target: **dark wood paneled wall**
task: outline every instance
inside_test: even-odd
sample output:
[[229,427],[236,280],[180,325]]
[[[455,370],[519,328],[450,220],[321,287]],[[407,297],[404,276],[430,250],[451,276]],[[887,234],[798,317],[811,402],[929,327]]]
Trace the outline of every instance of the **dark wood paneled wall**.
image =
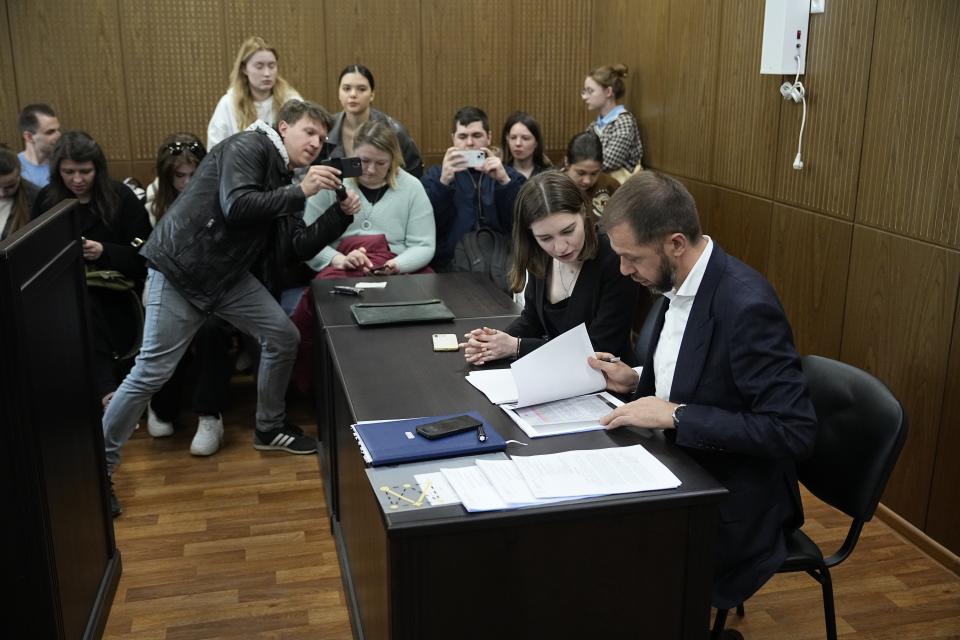
[[960,454],[960,311],[957,304],[960,282],[960,84],[960,4],[951,0],[852,0],[828,2],[824,14],[811,16],[807,73],[801,78],[809,95],[802,171],[792,170],[803,108],[780,97],[778,85],[794,77],[759,75],[764,0],[611,0],[594,4],[594,64],[615,59],[638,65],[639,91],[628,91],[627,106],[640,116],[647,146],[646,165],[680,176],[698,202],[704,229],[734,254],[767,275],[778,290],[793,325],[800,352],[836,357],[868,370],[887,382],[904,404],[911,419],[911,433],[883,502],[956,553],[960,553],[960,466],[954,462]]
[[960,554],[960,526],[955,505],[960,495],[960,435],[960,311],[960,39],[960,4],[951,0],[850,0],[827,2],[827,13],[811,16],[807,73],[802,79],[809,93],[803,171],[793,171],[802,107],[782,100],[777,89],[786,78],[758,74],[764,0],[494,0],[484,3],[438,0],[273,0],[267,4],[232,0],[150,2],[109,0],[0,0],[0,57],[4,89],[0,94],[0,139],[19,147],[14,123],[20,106],[32,101],[51,101],[65,126],[86,129],[105,146],[115,174],[151,178],[154,152],[166,133],[186,129],[204,137],[211,110],[224,91],[238,43],[255,32],[279,47],[281,72],[303,96],[337,110],[336,75],[347,63],[364,62],[378,77],[374,105],[404,122],[428,157],[435,159],[449,146],[449,121],[456,108],[472,102],[487,109],[497,139],[502,121],[513,109],[526,109],[542,121],[549,149],[558,150],[590,121],[577,94],[586,71],[596,65],[622,61],[630,67],[626,104],[639,117],[645,148],[644,164],[680,176],[699,202],[704,228],[730,251],[766,274],[777,288],[793,324],[800,350],[843,359],[874,372],[890,385],[911,414],[912,434],[884,499],[889,506]]

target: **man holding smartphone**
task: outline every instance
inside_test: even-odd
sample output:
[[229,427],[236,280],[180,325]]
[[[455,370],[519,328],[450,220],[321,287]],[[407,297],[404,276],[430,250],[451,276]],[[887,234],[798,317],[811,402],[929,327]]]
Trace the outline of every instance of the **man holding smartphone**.
[[468,231],[480,227],[486,227],[507,235],[511,234],[513,203],[525,178],[512,168],[504,165],[490,149],[491,135],[487,114],[477,107],[465,106],[454,115],[452,126],[453,146],[447,149],[442,164],[428,169],[421,179],[433,207],[436,225],[437,245],[431,266],[438,271],[450,271],[456,245]]
[[[198,329],[213,314],[256,338],[261,347],[254,447],[260,450],[280,450],[298,454],[316,453],[316,441],[286,422],[285,397],[300,335],[275,298],[276,280],[286,262],[305,259],[341,234],[360,207],[358,195],[352,192],[309,227],[304,224],[302,214],[306,198],[324,189],[335,190],[342,186],[337,168],[312,165],[298,185],[292,184],[292,169],[310,166],[322,147],[332,117],[323,109],[311,103],[291,99],[280,108],[275,129],[260,121],[216,146],[199,165],[191,182],[160,220],[141,252],[149,263],[145,291],[145,319],[142,346],[132,370],[118,388],[104,413],[103,426],[108,474],[119,465],[121,448],[132,434],[150,398],[169,379]],[[215,451],[223,437],[221,428],[206,435]],[[111,486],[111,505],[115,517],[121,510]]]

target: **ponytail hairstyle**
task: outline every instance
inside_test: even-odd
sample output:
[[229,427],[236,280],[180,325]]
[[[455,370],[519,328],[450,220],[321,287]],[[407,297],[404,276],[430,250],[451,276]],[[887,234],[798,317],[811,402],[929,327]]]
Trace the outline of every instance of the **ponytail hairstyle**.
[[624,80],[628,74],[628,66],[621,64],[600,66],[590,71],[587,75],[605,89],[609,87],[613,89],[613,93],[615,100],[619,100],[623,98],[625,94],[625,85]]
[[50,182],[46,205],[51,206],[65,199],[77,197],[67,187],[60,172],[61,165],[64,160],[70,160],[78,163],[92,162],[94,167],[94,178],[91,188],[90,208],[97,213],[108,228],[112,228],[119,211],[119,196],[112,186],[108,171],[106,158],[101,148],[93,138],[85,132],[77,130],[71,130],[64,133],[54,149],[50,162]]
[[574,181],[560,171],[547,171],[534,176],[523,185],[516,199],[513,214],[513,260],[510,273],[510,283],[512,291],[519,292],[523,290],[528,270],[533,277],[545,278],[549,268],[551,258],[536,241],[530,229],[531,224],[554,213],[568,213],[583,216],[585,241],[577,260],[589,260],[596,257],[598,250],[597,221],[592,208]]
[[[12,196],[12,205],[9,219],[7,224],[8,236],[27,224],[30,219],[30,204],[27,198],[26,189],[22,188],[21,167],[17,154],[4,145],[0,144],[0,177],[15,174],[19,184]],[[4,228],[0,228],[1,234]]]
[[[244,71],[244,67],[252,56],[260,50],[271,51],[279,64],[279,56],[276,49],[259,36],[253,36],[242,42],[230,74],[230,87],[233,98],[233,108],[236,114],[238,127],[240,131],[244,130],[258,118],[248,77]],[[272,110],[275,115],[294,91],[287,81],[279,75],[279,68],[272,91]],[[276,123],[267,123],[274,126]]]
[[174,174],[178,166],[189,165],[197,166],[206,154],[206,149],[199,139],[191,133],[181,132],[168,136],[158,150],[156,164],[157,186],[156,194],[152,204],[154,219],[159,220],[177,197],[179,193],[174,186]]

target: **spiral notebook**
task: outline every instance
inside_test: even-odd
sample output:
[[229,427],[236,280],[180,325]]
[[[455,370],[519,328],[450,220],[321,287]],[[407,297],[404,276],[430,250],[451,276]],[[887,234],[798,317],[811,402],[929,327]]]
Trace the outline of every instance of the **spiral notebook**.
[[490,453],[505,450],[506,440],[477,412],[466,413],[482,422],[486,436],[486,442],[479,441],[476,431],[470,431],[432,440],[423,437],[416,432],[416,426],[460,414],[421,417],[417,418],[357,423],[352,428],[366,462],[374,466],[392,465],[416,461]]

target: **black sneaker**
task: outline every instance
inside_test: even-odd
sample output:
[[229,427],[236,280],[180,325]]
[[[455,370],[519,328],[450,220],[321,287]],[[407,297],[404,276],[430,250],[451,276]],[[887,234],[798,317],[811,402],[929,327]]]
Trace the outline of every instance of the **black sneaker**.
[[111,513],[113,518],[116,518],[122,514],[122,507],[115,493],[112,478],[108,477],[109,481],[109,493]]
[[295,454],[313,454],[317,452],[317,441],[313,438],[306,436],[300,427],[286,423],[283,427],[264,432],[258,430],[255,435],[254,448],[258,450],[280,450]]

